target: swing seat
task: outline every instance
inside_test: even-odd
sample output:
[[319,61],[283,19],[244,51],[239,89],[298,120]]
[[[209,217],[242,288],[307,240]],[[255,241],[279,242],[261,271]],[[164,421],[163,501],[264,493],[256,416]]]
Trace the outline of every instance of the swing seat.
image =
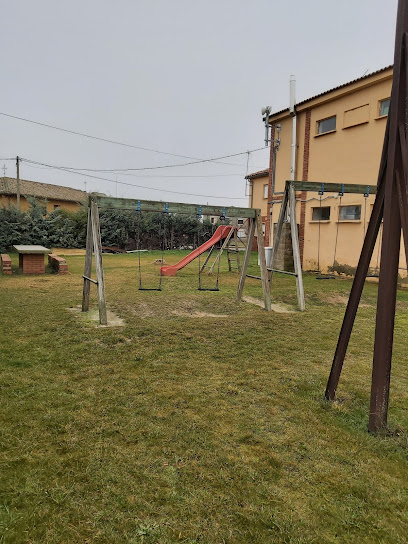
[[139,287],[138,290],[141,291],[162,291],[162,288],[161,287],[155,288],[149,288]]
[[216,292],[220,291],[220,289],[216,287],[217,288],[205,288],[199,287],[198,290],[201,291],[212,291]]

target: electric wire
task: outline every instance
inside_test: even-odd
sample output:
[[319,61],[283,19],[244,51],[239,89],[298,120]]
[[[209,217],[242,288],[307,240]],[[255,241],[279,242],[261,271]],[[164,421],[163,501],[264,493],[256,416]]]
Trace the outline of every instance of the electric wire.
[[[84,168],[64,166],[58,166],[61,168],[76,170],[76,171],[89,172],[116,173],[136,171],[155,170],[170,168],[173,168],[189,166],[197,164],[209,163],[214,162],[220,159],[238,156],[254,152],[265,149],[263,148],[259,148],[253,150],[226,155],[219,157],[205,159],[195,160],[190,162],[177,164],[164,165],[143,167],[131,168],[100,169],[92,168]],[[30,161],[34,164],[42,166],[47,166],[47,164],[35,161]],[[21,160],[24,159],[20,156]]]
[[[125,147],[164,155],[193,160],[193,162],[185,164],[146,168],[143,169],[164,168],[189,165],[190,164],[196,164],[206,162],[214,162],[223,160],[225,158],[229,158],[245,154],[246,152],[228,155],[227,156],[211,159],[198,159],[197,157],[193,157],[144,147],[96,136],[60,127],[46,123],[33,120],[10,114],[4,112],[0,112],[0,115],[9,118],[25,122],[44,127],[90,139]],[[238,164],[224,163],[227,164],[237,166],[243,166]],[[258,151],[266,148],[264,147],[252,151]],[[111,170],[102,170],[105,171],[113,171]],[[103,171],[101,170],[93,170],[96,171]]]
[[39,163],[25,158],[21,158],[21,161],[28,164],[39,164],[46,167],[73,174],[88,178],[96,179],[109,182],[115,183],[122,185],[146,189],[154,191],[191,196],[206,198],[212,198],[234,200],[246,200],[246,197],[235,197],[215,195],[207,195],[183,192],[151,187],[137,184],[129,183],[99,176],[92,174],[86,174],[67,167],[62,167],[53,165],[49,165],[45,163]]
[[[187,178],[185,179],[194,178],[208,178],[231,177],[240,177],[242,174],[221,174],[205,175],[201,175],[169,174],[152,175],[138,174],[134,174],[122,172],[117,175],[127,176],[137,178],[145,179],[168,178]],[[38,166],[31,163],[26,162],[26,165],[32,168],[42,170],[46,170],[50,168],[46,166]]]

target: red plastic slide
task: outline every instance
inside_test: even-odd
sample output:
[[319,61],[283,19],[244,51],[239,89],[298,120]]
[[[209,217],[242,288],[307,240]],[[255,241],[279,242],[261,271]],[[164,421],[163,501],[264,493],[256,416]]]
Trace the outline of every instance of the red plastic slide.
[[197,257],[209,249],[219,241],[226,238],[230,232],[232,230],[237,227],[229,226],[219,226],[216,230],[211,238],[178,262],[174,265],[162,266],[160,271],[162,276],[175,276],[178,270],[183,268]]

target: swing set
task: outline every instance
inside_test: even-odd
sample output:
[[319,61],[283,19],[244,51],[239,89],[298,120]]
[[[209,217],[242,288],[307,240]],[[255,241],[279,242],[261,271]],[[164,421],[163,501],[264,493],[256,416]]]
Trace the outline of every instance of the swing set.
[[[339,207],[341,206],[342,198],[346,193],[357,194],[363,194],[365,198],[364,215],[364,222],[366,219],[366,213],[367,199],[370,194],[376,194],[377,190],[377,186],[369,186],[353,184],[325,183],[301,181],[286,181],[285,189],[281,205],[274,241],[270,264],[268,268],[269,278],[270,284],[274,272],[295,276],[296,282],[298,305],[301,311],[305,311],[305,303],[300,254],[300,250],[296,217],[296,196],[295,191],[310,192],[317,192],[319,195],[319,206],[321,211],[322,201],[322,197],[325,192],[336,193],[340,196]],[[283,225],[287,216],[289,216],[293,252],[294,266],[294,272],[276,269],[275,264],[282,233]],[[322,275],[320,269],[320,230],[321,214],[319,214],[318,227],[318,243],[317,247],[318,255],[317,259],[318,265],[318,274],[317,279],[335,279],[334,270],[338,241],[340,218],[337,221],[332,272],[330,275]]]
[[[198,290],[203,291],[219,291],[219,267],[222,253],[226,248],[228,253],[228,245],[233,236],[236,243],[236,252],[238,247],[237,227],[222,225],[218,227],[212,238],[194,251],[176,265],[170,266],[161,266],[158,287],[150,288],[144,287],[142,281],[140,251],[140,212],[148,212],[163,213],[165,217],[163,232],[162,253],[161,264],[163,265],[165,244],[164,237],[164,231],[167,217],[170,213],[192,215],[201,219],[202,215],[219,216],[222,222],[227,218],[245,218],[248,222],[247,242],[242,267],[239,263],[238,255],[236,255],[236,268],[239,272],[239,280],[237,290],[237,301],[241,300],[251,253],[251,250],[256,230],[258,245],[258,251],[261,273],[264,306],[266,311],[271,311],[271,303],[262,227],[261,211],[258,209],[204,205],[118,198],[113,198],[93,194],[89,196],[85,263],[83,281],[82,312],[88,312],[90,305],[90,286],[94,283],[97,287],[99,318],[100,325],[107,325],[107,317],[99,215],[99,209],[114,209],[131,210],[138,214],[137,227],[138,264],[139,276],[139,290],[146,291],[162,291],[162,277],[168,275],[175,275],[175,271],[166,274],[166,269],[177,267],[181,268],[209,249],[211,254],[216,244],[220,244],[218,254],[210,269],[211,273],[217,263],[217,276],[215,288],[206,288],[202,286],[201,275],[208,262],[208,256],[203,266],[198,260],[199,276]],[[93,254],[95,259],[96,280],[91,277]],[[234,269],[228,255],[229,270]]]

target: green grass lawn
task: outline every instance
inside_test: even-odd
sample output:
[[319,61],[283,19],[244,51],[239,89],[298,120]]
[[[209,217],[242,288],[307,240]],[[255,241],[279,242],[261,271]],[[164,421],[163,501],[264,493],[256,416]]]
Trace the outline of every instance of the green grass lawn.
[[[68,256],[69,276],[0,276],[0,388],[0,542],[36,544],[264,543],[406,543],[408,530],[408,367],[408,292],[398,291],[398,296],[388,435],[374,436],[367,433],[376,296],[377,286],[366,285],[335,402],[330,405],[323,396],[351,283],[347,281],[320,281],[305,275],[306,313],[268,313],[258,307],[234,301],[238,275],[227,271],[225,259],[221,264],[220,292],[197,292],[197,262],[192,263],[173,278],[163,278],[163,292],[138,292],[137,254],[104,256],[108,308],[124,320],[123,326],[100,328],[77,310],[82,296],[83,256]],[[294,278],[275,275],[272,289],[273,301],[297,308]],[[145,286],[156,286],[160,267],[151,264],[161,253],[149,253],[142,256]],[[248,278],[244,294],[261,298],[260,282]],[[170,265],[180,259],[180,251],[164,255]],[[202,278],[208,287],[215,284],[214,276]],[[259,274],[254,254],[250,273]],[[92,285],[92,306],[96,309],[96,288]]]

